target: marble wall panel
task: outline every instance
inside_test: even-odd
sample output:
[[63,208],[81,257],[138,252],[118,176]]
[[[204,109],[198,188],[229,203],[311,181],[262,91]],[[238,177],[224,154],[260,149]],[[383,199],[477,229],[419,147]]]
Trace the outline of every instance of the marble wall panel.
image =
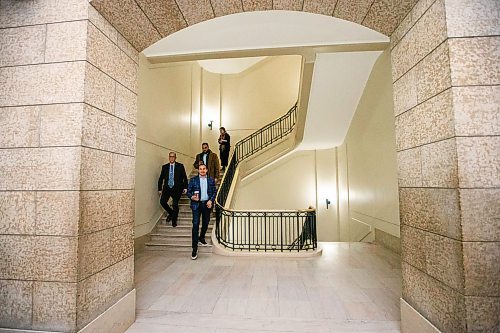
[[60,23],[48,24],[46,34],[45,62],[58,62],[82,60],[86,60],[87,36],[87,32],[88,20],[78,21]]
[[81,280],[86,278],[102,270],[111,265],[111,228],[88,234],[83,235],[79,237],[78,246],[78,279]]
[[463,242],[463,257],[465,276],[465,295],[479,296],[500,297],[500,266],[497,261],[500,257],[500,242]]
[[120,34],[118,34],[118,40],[117,44],[120,49],[137,64],[139,63],[139,52]]
[[126,88],[120,84],[116,84],[115,107],[114,114],[118,117],[127,121],[133,124],[136,124],[137,114],[137,95],[133,92]]
[[495,35],[500,35],[500,7],[498,2],[489,0],[446,0],[446,12],[448,35],[450,37],[480,36]]
[[0,147],[3,148],[26,147],[38,147],[40,131],[39,126],[39,119],[40,107],[36,106],[27,106],[23,107],[12,107],[0,108],[0,127],[2,130],[2,134],[0,137]]
[[438,95],[410,110],[396,117],[396,145],[398,150],[401,150],[449,138],[454,136],[454,125],[453,116],[452,97],[451,90],[447,90]]
[[298,11],[302,11],[303,4],[303,0],[273,0],[273,9],[276,10],[281,10]]
[[48,23],[69,21],[87,19],[88,1],[72,0],[62,1],[56,0],[34,1],[3,0],[0,15],[0,28],[11,27],[34,25]]
[[138,73],[139,67],[137,63],[132,59],[124,52],[120,50],[117,55],[116,61],[116,65],[114,68],[115,72],[114,77],[116,77],[116,80],[121,83],[132,91],[136,93],[138,92]]
[[473,86],[468,87],[452,87],[453,99],[453,105],[455,124],[455,131],[457,136],[473,136],[500,135],[500,86]]
[[243,6],[243,10],[247,12],[252,11],[272,10],[272,0],[242,0]]
[[127,190],[125,191],[119,191],[119,195],[115,196],[116,203],[114,203],[118,209],[118,215],[117,222],[121,224],[130,223],[134,223],[135,219],[135,190]]
[[338,0],[334,10],[333,16],[353,22],[361,24],[361,23],[367,14],[370,8],[374,2],[374,0]]
[[85,62],[67,62],[65,63],[59,63],[0,68],[0,106],[12,106],[25,105],[46,104],[80,102],[83,101],[84,82],[83,75],[85,68]]
[[0,34],[0,45],[2,45],[0,56],[0,67],[42,63],[44,62],[45,42],[46,34],[46,27],[42,25],[3,29]]
[[107,1],[105,0],[92,0],[91,3],[101,14],[105,18],[110,22],[113,22],[113,26],[140,52],[162,38],[160,34],[134,0]]
[[391,35],[390,37],[391,49],[395,48],[398,44],[406,35],[414,25],[416,21],[413,21],[412,16],[413,8],[405,17],[395,30]]
[[34,265],[35,247],[34,245],[35,237],[33,236],[15,235],[0,235],[0,279],[30,280],[34,278],[36,271]]
[[375,0],[368,12],[362,23],[362,25],[382,33],[387,36],[390,36],[399,24],[409,12],[418,0],[405,0],[399,1]]
[[438,47],[426,57],[415,67],[417,74],[417,94],[418,104],[430,98],[451,87],[450,61],[448,51],[448,42],[445,42]]
[[412,28],[406,35],[391,51],[392,71],[392,75],[393,81],[397,80],[406,73],[413,67],[417,64],[417,44],[416,39],[418,38],[416,30]]
[[110,113],[114,112],[114,107],[115,81],[110,77],[91,64],[87,63],[85,74],[85,102],[90,105]]
[[421,0],[417,2],[416,3],[411,12],[410,12],[412,17],[412,21],[415,22],[428,10],[430,6],[434,4],[437,0]]
[[114,43],[118,43],[118,32],[93,6],[88,6],[88,18],[91,23],[95,26]]
[[214,11],[211,4],[209,0],[176,0],[177,3],[181,11],[189,26],[193,25],[197,23],[205,21],[215,17]]
[[500,83],[500,54],[498,50],[500,49],[500,37],[479,37],[475,38],[454,38],[449,40],[449,49],[451,69],[451,77],[453,86],[480,85],[494,85]]
[[134,281],[134,258],[131,256],[126,259],[111,266],[83,280],[78,283],[77,320],[77,327],[81,328],[96,317],[122,297],[132,290]]
[[0,192],[0,234],[18,234],[31,235],[35,234],[35,192],[14,191],[16,192]]
[[113,156],[112,189],[134,189],[135,183],[135,157],[116,154],[113,154]]
[[493,137],[463,137],[457,138],[458,172],[460,179],[460,187],[465,188],[485,188],[500,187],[500,137],[497,136]]
[[216,17],[238,13],[243,12],[243,5],[241,0],[211,0],[211,1],[215,14]]
[[34,263],[34,278],[38,280],[66,282],[76,282],[77,276],[77,259],[78,239],[75,237],[37,236],[33,239],[35,252]]
[[2,162],[0,165],[0,190],[30,190],[36,188],[36,178],[38,162],[38,154],[36,149],[11,149],[5,150],[0,150],[0,159]]
[[113,264],[120,261],[133,255],[134,251],[134,234],[133,223],[128,223],[115,227],[111,229],[111,238],[110,242],[111,248],[111,263]]
[[455,139],[448,139],[446,140],[437,142],[422,146],[422,177],[424,187],[437,187],[456,188],[458,184],[457,150],[456,146]]
[[460,189],[460,200],[463,235],[464,241],[500,241],[500,189]]
[[54,104],[41,106],[40,117],[40,146],[74,146],[81,145],[82,139],[82,123],[84,103],[71,103],[69,104]]
[[421,147],[410,149],[398,152],[397,155],[398,173],[398,177],[399,187],[421,187],[423,183],[422,176],[422,164]]
[[93,190],[110,189],[112,185],[112,169],[113,171],[112,153],[102,151],[88,148],[82,148],[82,155],[81,190]]
[[76,236],[78,233],[78,228],[80,205],[80,191],[38,191],[36,194],[36,235],[43,235]]
[[416,87],[417,75],[415,70],[410,70],[396,81],[393,85],[394,103],[394,111],[396,116],[416,106],[417,104],[417,85]]
[[474,333],[493,332],[498,329],[498,325],[500,321],[500,297],[484,297],[466,296],[467,324],[468,332]]
[[426,257],[427,253],[426,244],[426,232],[422,230],[405,225],[401,225],[401,255],[402,261],[406,262],[419,269],[425,272],[427,271],[427,262]]
[[448,237],[455,239],[461,239],[461,217],[459,192],[455,189],[414,188],[400,188],[399,194],[400,200],[400,209],[401,223]]
[[[167,36],[188,26],[175,0],[137,0],[138,5],[143,9],[145,13],[163,37]],[[214,1],[212,1],[215,9],[216,6]],[[227,4],[227,1],[223,2]]]
[[76,327],[76,306],[77,284],[73,283],[47,282],[34,282],[33,291],[33,329],[52,331],[74,331]]
[[55,147],[53,148],[43,148],[34,153],[39,155],[39,160],[35,175],[36,185],[35,189],[44,190],[72,190],[79,189],[80,183],[81,147]]
[[0,327],[14,327],[20,329],[31,327],[32,317],[32,296],[33,282],[29,281],[7,280],[0,280],[0,303],[3,306],[0,306]]
[[425,273],[410,265],[402,262],[403,286],[403,299],[411,305],[434,325],[443,332],[455,332],[459,333],[466,332],[466,316],[465,301],[463,296],[449,287]]
[[464,289],[464,270],[463,259],[462,242],[431,233],[426,233],[426,240],[423,248],[426,253],[426,265],[427,273],[438,280],[462,294]]

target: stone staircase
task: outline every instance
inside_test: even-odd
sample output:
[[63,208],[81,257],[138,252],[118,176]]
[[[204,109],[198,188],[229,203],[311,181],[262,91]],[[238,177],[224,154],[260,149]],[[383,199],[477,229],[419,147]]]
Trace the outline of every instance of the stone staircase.
[[[171,222],[167,222],[166,219],[167,214],[165,213],[150,234],[150,241],[146,243],[146,250],[177,252],[191,252],[192,214],[190,207],[190,201],[184,193],[179,202],[179,213],[176,227],[172,227]],[[212,214],[207,232],[205,238],[207,242],[208,246],[198,246],[198,251],[201,253],[212,253],[212,247],[211,236],[215,221],[215,215]],[[189,175],[189,179],[197,174],[196,170]],[[223,175],[223,172],[221,172],[221,179]],[[200,231],[201,229],[201,222],[200,224]]]

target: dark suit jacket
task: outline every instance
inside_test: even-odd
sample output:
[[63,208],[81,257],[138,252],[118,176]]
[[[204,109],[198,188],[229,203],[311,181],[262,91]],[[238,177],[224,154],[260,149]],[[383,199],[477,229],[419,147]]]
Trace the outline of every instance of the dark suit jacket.
[[[190,198],[194,195],[195,190],[200,192],[200,197],[201,199],[200,176],[196,176],[191,178],[189,182],[188,188],[186,194],[191,201],[190,206],[192,210],[198,210],[199,201],[194,201]],[[215,181],[212,177],[208,177],[207,184],[207,188],[208,200],[212,201],[213,205],[215,204],[215,198],[217,190],[216,189]]]
[[225,142],[221,142],[220,138],[218,139],[219,145],[219,150],[222,151],[227,149],[229,152],[230,146],[230,136],[226,131],[224,139],[227,141]]
[[[174,185],[173,189],[174,193],[181,193],[185,189],[187,189],[187,178],[185,170],[183,164],[175,162],[174,169]],[[170,163],[168,163],[164,165],[163,164],[160,176],[158,182],[158,191],[160,191],[164,188],[168,188],[168,182],[170,171]]]
[[[207,152],[209,153],[208,157],[207,164],[208,175],[213,178],[218,179],[219,179],[220,173],[220,166],[219,159],[218,155],[210,150]],[[193,165],[195,169],[198,169],[198,162],[203,160],[203,152],[196,156],[196,159]]]

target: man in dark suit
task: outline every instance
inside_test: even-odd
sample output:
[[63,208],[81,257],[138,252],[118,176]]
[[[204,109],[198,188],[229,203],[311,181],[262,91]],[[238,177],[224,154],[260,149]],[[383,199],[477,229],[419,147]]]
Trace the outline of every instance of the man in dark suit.
[[[171,220],[173,228],[177,226],[177,220],[179,209],[178,203],[182,194],[186,193],[187,189],[187,176],[183,164],[176,162],[176,152],[169,152],[169,163],[162,166],[161,173],[158,182],[158,189],[160,197],[160,203],[167,212],[168,213],[167,222]],[[172,197],[172,209],[167,203],[170,197]]]
[[[216,190],[215,180],[207,175],[207,168],[201,161],[198,166],[199,175],[192,178],[189,182],[187,191],[187,195],[191,200],[190,206],[193,214],[192,221],[192,254],[191,259],[194,260],[197,258],[198,242],[202,246],[206,246],[207,244],[205,237],[208,227],[212,208],[215,202]],[[200,235],[198,236],[200,220],[200,214],[202,218],[202,226]]]

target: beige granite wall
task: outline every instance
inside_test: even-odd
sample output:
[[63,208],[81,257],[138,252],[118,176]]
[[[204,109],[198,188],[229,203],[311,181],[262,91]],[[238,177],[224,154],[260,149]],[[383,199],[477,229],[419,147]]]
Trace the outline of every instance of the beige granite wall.
[[0,0],[0,129],[0,263],[0,327],[72,332],[89,322],[133,288],[133,245],[132,228],[134,212],[134,173],[137,53],[85,0],[55,1],[26,1]]
[[403,269],[403,298],[443,332],[483,332],[498,329],[500,306],[500,267],[494,263],[500,257],[499,198],[499,181],[500,121],[498,107],[500,101],[499,80],[499,2],[484,0],[434,0],[420,0],[391,36],[400,194],[401,230]]

